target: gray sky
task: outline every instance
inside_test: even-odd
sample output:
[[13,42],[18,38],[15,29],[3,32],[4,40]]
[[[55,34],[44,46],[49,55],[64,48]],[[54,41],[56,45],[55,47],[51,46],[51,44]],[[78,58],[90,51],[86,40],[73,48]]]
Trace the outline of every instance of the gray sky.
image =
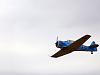
[[100,33],[99,35],[100,29],[100,1],[98,0],[0,0],[0,75],[76,75],[74,74],[81,75],[100,75],[100,48],[98,48],[98,52],[97,52],[92,55],[88,52],[74,52],[65,56],[56,59],[49,57],[60,49],[55,48],[56,36],[58,35],[60,40],[69,40],[67,39],[75,40],[86,34],[89,34],[93,36],[84,44],[89,45],[93,40],[100,44],[99,39],[100,41]]

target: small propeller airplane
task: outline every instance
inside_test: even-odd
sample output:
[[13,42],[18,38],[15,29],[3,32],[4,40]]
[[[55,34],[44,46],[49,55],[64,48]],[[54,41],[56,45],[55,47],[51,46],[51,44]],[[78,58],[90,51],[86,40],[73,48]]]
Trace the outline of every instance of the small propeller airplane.
[[86,35],[84,36],[79,39],[75,41],[71,40],[63,41],[58,40],[58,36],[57,39],[57,40],[55,44],[56,44],[56,47],[62,49],[58,51],[58,52],[51,56],[52,57],[56,58],[70,53],[74,51],[86,51],[91,52],[92,55],[93,53],[93,52],[97,51],[97,47],[100,45],[96,44],[95,45],[95,41],[92,42],[90,46],[86,46],[82,44],[84,43],[92,36],[88,35]]

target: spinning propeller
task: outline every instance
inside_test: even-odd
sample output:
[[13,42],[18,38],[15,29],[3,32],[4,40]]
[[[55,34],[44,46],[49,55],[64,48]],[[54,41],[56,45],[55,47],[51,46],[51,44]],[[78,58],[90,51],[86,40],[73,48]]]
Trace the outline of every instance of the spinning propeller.
[[60,46],[59,45],[58,35],[57,38],[55,45],[56,43],[56,47]]

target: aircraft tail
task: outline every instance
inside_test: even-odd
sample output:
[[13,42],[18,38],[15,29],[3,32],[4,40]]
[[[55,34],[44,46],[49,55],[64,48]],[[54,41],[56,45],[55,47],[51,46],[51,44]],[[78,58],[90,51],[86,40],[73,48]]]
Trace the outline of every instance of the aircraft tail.
[[94,42],[96,41],[93,41],[89,47],[92,48],[97,48],[99,45]]

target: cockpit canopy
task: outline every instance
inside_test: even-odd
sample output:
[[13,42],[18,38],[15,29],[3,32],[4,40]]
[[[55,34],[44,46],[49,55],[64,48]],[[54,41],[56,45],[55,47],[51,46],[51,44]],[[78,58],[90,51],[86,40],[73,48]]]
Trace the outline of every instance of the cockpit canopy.
[[68,43],[73,43],[75,41],[71,40],[67,40]]

